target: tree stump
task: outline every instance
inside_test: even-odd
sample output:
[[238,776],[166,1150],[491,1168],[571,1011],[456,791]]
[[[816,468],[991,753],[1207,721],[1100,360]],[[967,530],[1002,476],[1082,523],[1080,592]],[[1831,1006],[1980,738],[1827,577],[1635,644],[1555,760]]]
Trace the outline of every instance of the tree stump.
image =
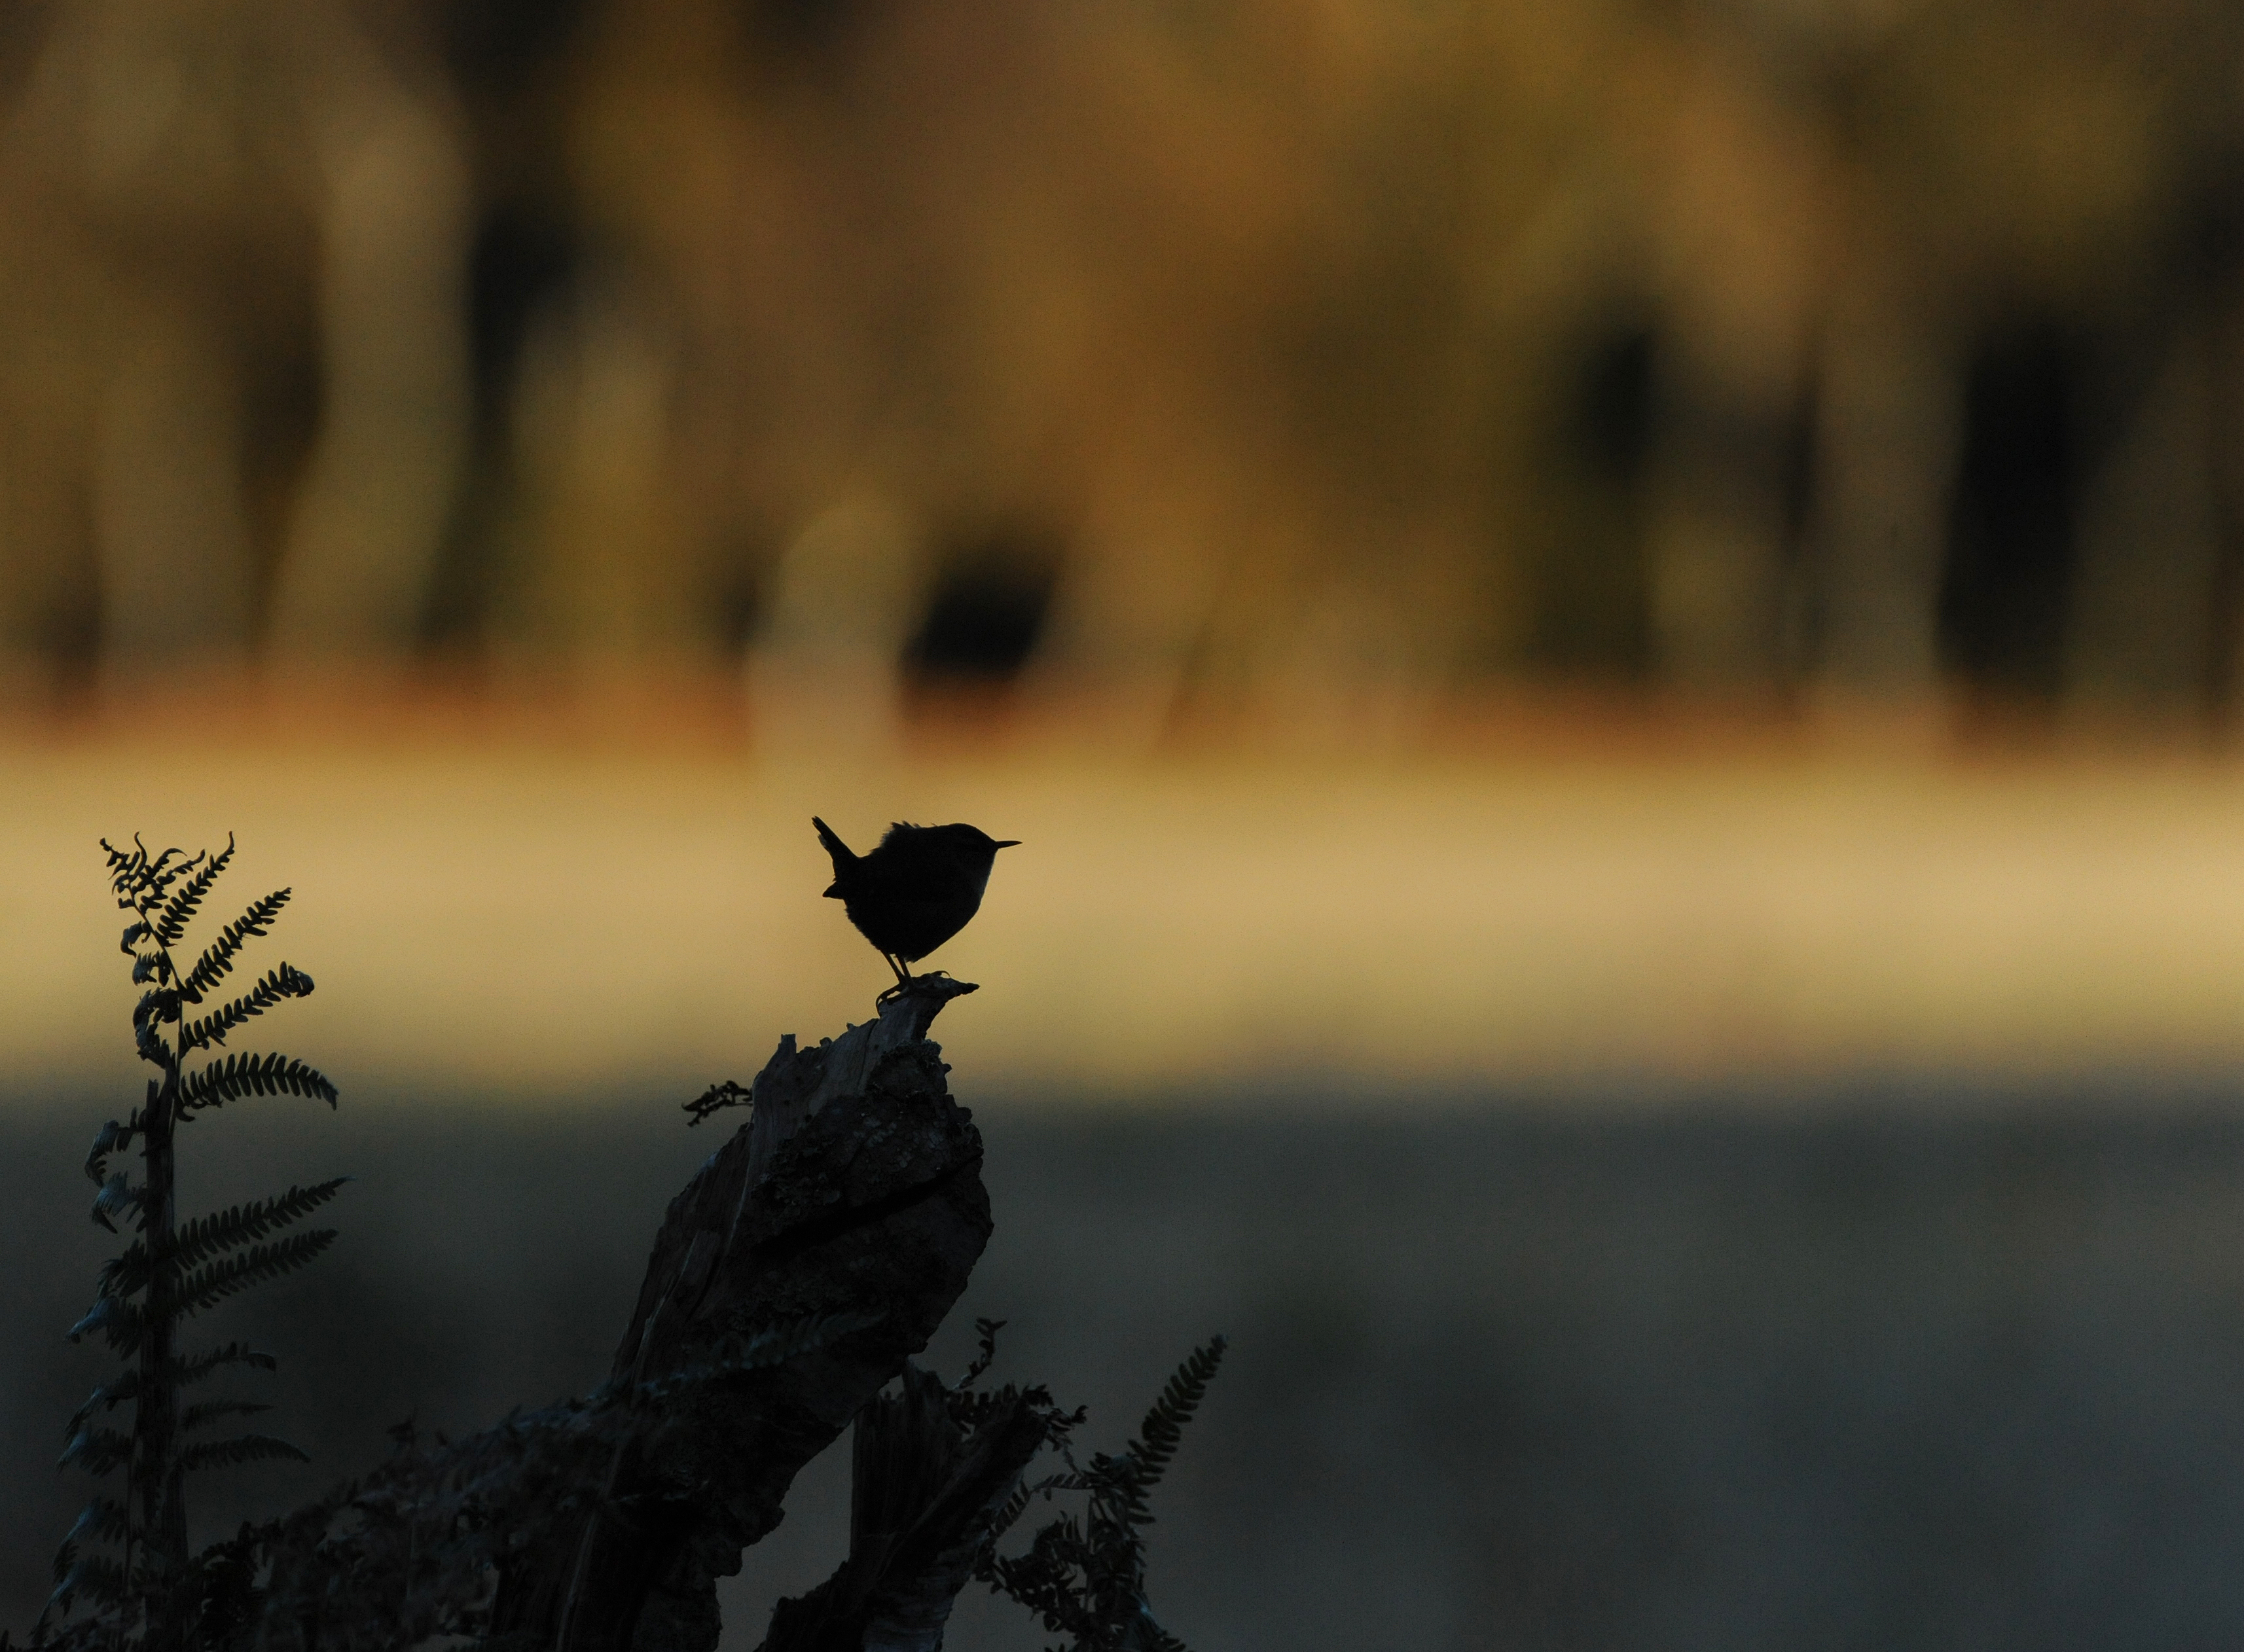
[[[430,1635],[468,1632],[500,1646],[569,1652],[713,1652],[720,1631],[714,1580],[738,1571],[741,1550],[776,1527],[790,1482],[922,1351],[958,1298],[992,1231],[979,1133],[947,1090],[940,1050],[925,1035],[943,1004],[975,988],[936,976],[886,1001],[878,1017],[807,1050],[787,1037],[752,1086],[752,1116],[670,1204],[606,1386],[585,1399],[524,1415],[458,1443],[410,1444],[382,1467],[256,1534],[273,1567],[242,1643],[311,1651],[404,1645]],[[907,1465],[886,1496],[889,1528],[854,1541],[843,1605],[817,1621],[863,1643],[866,1614],[896,1616],[900,1644],[934,1645],[909,1626],[940,1622],[965,1574],[955,1551],[980,1511],[1004,1500],[1044,1433],[1029,1405],[966,1437],[926,1412],[930,1379],[918,1372],[860,1441],[861,1460]],[[956,1571],[938,1612],[927,1593]]]

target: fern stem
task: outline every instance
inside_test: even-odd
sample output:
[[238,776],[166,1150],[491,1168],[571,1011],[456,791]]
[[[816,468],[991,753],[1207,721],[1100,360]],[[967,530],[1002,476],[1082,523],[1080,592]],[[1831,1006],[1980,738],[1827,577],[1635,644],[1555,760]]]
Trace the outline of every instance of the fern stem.
[[[177,1460],[178,1394],[174,1376],[178,1262],[172,1252],[177,1221],[175,1133],[184,1055],[177,1032],[167,1037],[159,1027],[156,1035],[162,1051],[163,1079],[147,1113],[142,1137],[145,1177],[141,1231],[151,1258],[135,1417],[135,1476],[141,1502],[147,1652],[178,1652],[185,1639],[180,1586],[189,1559],[184,1476]],[[179,980],[167,945],[156,937],[164,968],[159,985]],[[144,905],[140,915],[153,926],[153,909]]]

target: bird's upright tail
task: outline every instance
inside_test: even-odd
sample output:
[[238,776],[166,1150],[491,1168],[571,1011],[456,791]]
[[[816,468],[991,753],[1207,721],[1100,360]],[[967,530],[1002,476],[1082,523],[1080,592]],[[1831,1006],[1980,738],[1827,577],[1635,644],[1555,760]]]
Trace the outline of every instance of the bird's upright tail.
[[829,898],[842,899],[841,881],[861,859],[820,818],[813,817],[813,823],[821,843],[831,857],[835,880],[823,893]]

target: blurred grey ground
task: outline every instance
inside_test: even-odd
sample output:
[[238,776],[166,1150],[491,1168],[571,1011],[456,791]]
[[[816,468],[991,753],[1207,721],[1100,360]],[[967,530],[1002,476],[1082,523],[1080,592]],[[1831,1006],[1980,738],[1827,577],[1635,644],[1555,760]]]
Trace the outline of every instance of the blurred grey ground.
[[[1370,1116],[1338,1097],[1207,1097],[1167,1112],[1058,1114],[997,1100],[981,1109],[998,1232],[932,1360],[955,1374],[977,1313],[1010,1319],[997,1376],[1041,1380],[1092,1409],[1092,1443],[1119,1443],[1176,1359],[1217,1330],[1235,1347],[1158,1507],[1155,1604],[1199,1652],[1270,1648],[2214,1648],[2244,1637],[2244,1123],[2225,1088],[2085,1082],[2031,1090],[1862,1082],[1774,1107],[1732,1096],[1452,1096]],[[459,1431],[596,1382],[605,1367],[664,1203],[719,1138],[679,1128],[669,1094],[496,1111],[368,1089],[334,1116],[275,1107],[207,1121],[189,1141],[190,1200],[209,1204],[349,1170],[338,1249],[309,1273],[222,1309],[211,1332],[255,1338],[281,1355],[276,1425],[316,1453],[313,1468],[211,1477],[199,1506],[213,1524],[287,1501],[374,1459],[397,1419]],[[105,1364],[60,1342],[103,1253],[77,1170],[101,1102],[15,1096],[0,1146],[6,1361],[0,1368],[0,1622],[29,1622],[48,1555],[86,1486],[51,1471],[62,1420]],[[727,1646],[754,1645],[773,1596],[822,1577],[840,1548],[842,1486],[829,1459],[805,1474],[789,1517],[733,1588]],[[951,1639],[960,1648],[1041,1644],[1011,1607],[970,1595]]]

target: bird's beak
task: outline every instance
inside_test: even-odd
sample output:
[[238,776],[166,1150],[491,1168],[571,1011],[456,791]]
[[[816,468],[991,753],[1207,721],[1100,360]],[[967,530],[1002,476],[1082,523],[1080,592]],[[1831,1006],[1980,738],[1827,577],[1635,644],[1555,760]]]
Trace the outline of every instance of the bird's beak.
[[1018,846],[1022,840],[1001,840],[994,843],[993,847],[997,848],[1010,846]]

